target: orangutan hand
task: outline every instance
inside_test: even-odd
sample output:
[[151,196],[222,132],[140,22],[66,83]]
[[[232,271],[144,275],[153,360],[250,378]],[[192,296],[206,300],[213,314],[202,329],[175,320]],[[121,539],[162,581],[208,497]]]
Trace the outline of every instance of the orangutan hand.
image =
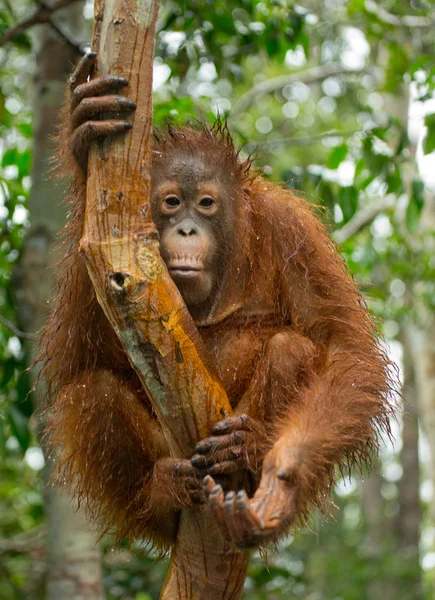
[[152,486],[150,496],[150,500],[153,505],[165,504],[169,508],[178,510],[184,507],[205,502],[202,484],[203,478],[205,474],[205,470],[201,470],[193,467],[189,459],[182,459],[165,457],[157,460],[154,466]]
[[298,489],[298,459],[294,452],[283,443],[277,443],[267,455],[264,460],[260,484],[253,498],[249,499],[245,491],[241,490],[237,494],[233,491],[224,494],[222,487],[216,484],[211,476],[206,476],[203,483],[205,496],[212,511],[225,535],[241,548],[254,547],[275,539],[291,524],[296,515],[296,504]]
[[247,471],[255,474],[260,472],[261,466],[265,451],[266,435],[263,427],[259,422],[245,414],[228,417],[219,422],[213,427],[211,436],[199,442],[194,449],[196,453],[191,460],[193,467],[205,469],[208,475],[214,476],[229,475],[243,471]]
[[111,137],[126,133],[132,126],[128,119],[129,115],[136,110],[136,104],[126,97],[120,94],[120,90],[128,85],[129,81],[124,77],[108,75],[89,80],[97,59],[96,52],[89,52],[81,59],[69,80],[70,96],[70,145],[74,157],[81,170],[86,174],[88,152],[90,145],[94,140]]

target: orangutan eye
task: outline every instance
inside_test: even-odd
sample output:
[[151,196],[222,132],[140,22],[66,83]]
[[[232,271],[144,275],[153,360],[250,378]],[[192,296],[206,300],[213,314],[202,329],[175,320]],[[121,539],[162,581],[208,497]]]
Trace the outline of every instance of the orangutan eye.
[[171,208],[174,208],[180,205],[180,200],[175,196],[170,196],[166,198],[165,199],[165,204]]
[[215,203],[215,201],[210,197],[205,197],[200,200],[199,205],[204,208],[211,208]]

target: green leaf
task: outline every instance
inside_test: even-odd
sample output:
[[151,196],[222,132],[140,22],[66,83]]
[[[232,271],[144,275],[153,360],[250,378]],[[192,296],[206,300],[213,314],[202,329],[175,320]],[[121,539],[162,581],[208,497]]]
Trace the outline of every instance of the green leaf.
[[0,419],[0,454],[1,456],[5,456],[6,452],[6,438],[5,425],[5,421],[2,419]]
[[310,38],[307,33],[303,32],[298,36],[298,41],[302,46],[305,55],[307,59],[309,58],[310,42]]
[[406,226],[411,233],[415,233],[417,231],[420,221],[421,214],[424,204],[424,184],[422,180],[417,179],[412,182],[412,192],[406,211]]
[[423,207],[424,203],[424,195],[425,187],[424,183],[420,178],[419,180],[418,178],[413,180],[412,185],[412,196],[416,198],[416,200],[421,208]]
[[28,50],[28,51],[32,49],[32,45],[29,37],[27,33],[23,32],[14,37],[13,41],[12,43],[16,46],[24,50]]
[[402,128],[400,132],[399,138],[396,150],[396,155],[398,156],[402,153],[404,149],[408,147],[409,141],[406,129]]
[[29,380],[29,376],[27,372],[23,373],[21,368],[15,387],[17,394],[17,398],[16,400],[19,406],[21,412],[25,417],[29,418],[33,414],[34,408],[30,397],[31,385]]
[[30,435],[29,430],[27,424],[27,420],[17,407],[12,404],[9,408],[7,415],[11,428],[13,434],[17,439],[22,449],[25,450],[28,448],[30,440]]
[[1,34],[10,26],[8,21],[8,17],[4,11],[0,11],[0,34]]
[[279,44],[276,38],[272,38],[266,41],[266,50],[268,54],[269,57],[272,57],[278,53],[279,49]]
[[0,381],[0,388],[5,389],[7,384],[11,380],[15,373],[16,363],[16,358],[12,358],[3,362],[3,375]]
[[5,152],[3,156],[1,165],[3,168],[7,166],[14,165],[18,166],[19,176],[20,179],[30,173],[31,161],[31,153],[28,149],[23,152],[19,152],[16,148],[10,148]]
[[213,22],[215,29],[219,31],[224,32],[229,35],[236,35],[236,29],[231,15],[227,13],[223,13],[219,14],[215,13]]
[[371,173],[372,177],[373,178],[381,175],[388,165],[391,159],[388,156],[374,152],[373,147],[373,138],[369,136],[363,140],[363,158],[365,159],[367,167]]
[[0,124],[3,120],[3,118],[5,106],[5,98],[3,93],[1,89],[0,90]]
[[31,161],[31,152],[28,150],[17,155],[17,159],[16,164],[19,170],[19,174],[20,178],[24,177],[30,173]]
[[359,186],[359,187],[361,190],[365,190],[373,181],[375,179],[375,175],[372,174],[363,179]]
[[385,76],[384,87],[385,91],[392,93],[397,93],[403,81],[403,77],[409,67],[409,56],[407,52],[408,46],[404,44],[403,45],[395,44],[390,44],[390,52],[387,66],[385,70]]
[[301,42],[300,38],[302,33],[305,20],[304,15],[294,11],[290,11],[288,17],[288,21],[291,27],[286,29],[287,34],[290,40],[293,41],[298,40],[296,41]]
[[387,188],[387,193],[393,193],[400,194],[403,190],[403,183],[401,171],[398,166],[391,165],[392,171],[388,174],[386,178]]
[[4,168],[5,166],[16,165],[18,152],[16,148],[9,148],[3,155],[1,166]]
[[372,128],[371,131],[371,135],[375,137],[377,137],[382,140],[386,140],[385,139],[387,132],[387,128],[385,127],[378,127],[380,126]]
[[335,170],[344,160],[348,153],[348,148],[347,144],[342,144],[342,145],[335,147],[329,155],[326,164],[327,168]]
[[366,162],[364,158],[362,157],[356,162],[355,169],[355,178],[357,178],[363,172],[366,167]]
[[32,124],[23,122],[24,123],[19,123],[17,127],[20,132],[23,136],[27,138],[31,138],[32,137],[33,129]]
[[429,154],[435,150],[435,113],[428,115],[426,115],[425,120],[425,124],[427,128],[427,132],[423,144],[423,149],[425,154]]
[[333,210],[336,200],[335,196],[331,182],[326,181],[322,180],[318,187],[318,193],[321,200],[324,206],[328,207],[328,209]]
[[358,207],[359,195],[359,190],[354,186],[348,186],[342,187],[339,191],[339,204],[343,212],[344,222],[348,222],[355,213]]

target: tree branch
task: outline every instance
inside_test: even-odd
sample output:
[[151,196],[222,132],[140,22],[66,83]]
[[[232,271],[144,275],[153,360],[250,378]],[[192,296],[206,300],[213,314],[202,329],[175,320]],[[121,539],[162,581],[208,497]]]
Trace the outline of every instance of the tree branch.
[[11,321],[0,315],[0,323],[1,323],[11,331],[16,336],[23,339],[27,339],[32,340],[36,339],[36,334],[32,333],[29,333],[19,330]]
[[357,133],[364,133],[359,129],[354,130],[342,131],[336,130],[332,130],[318,134],[315,134],[311,136],[303,137],[297,137],[267,140],[263,140],[258,142],[250,142],[243,148],[248,152],[254,151],[257,148],[282,144],[288,147],[299,147],[308,146],[327,138],[336,137],[347,138]]
[[363,207],[341,228],[333,232],[332,236],[335,241],[340,244],[344,243],[351,237],[360,231],[374,220],[376,216],[388,209],[393,207],[395,203],[395,198],[393,195],[389,195],[383,198],[378,199]]
[[36,10],[28,17],[24,19],[14,26],[6,30],[0,38],[0,47],[4,46],[7,43],[13,41],[16,37],[35,25],[40,24],[49,23],[53,14],[60,9],[79,1],[80,0],[58,0],[52,5],[48,5],[42,0],[38,2]]
[[398,27],[430,27],[435,25],[435,19],[425,16],[403,15],[397,15],[390,13],[379,4],[379,3],[372,0],[366,0],[365,5],[365,10],[371,14],[374,14],[381,22]]
[[253,87],[246,93],[241,96],[235,104],[228,119],[232,119],[236,116],[246,111],[253,102],[258,98],[262,96],[279,90],[290,84],[301,82],[307,85],[313,84],[323,80],[331,76],[344,75],[361,74],[366,73],[369,69],[358,69],[354,70],[345,68],[340,64],[336,64],[332,63],[314,67],[303,71],[288,74],[272,78],[258,84]]
[[10,552],[28,554],[36,550],[44,547],[46,531],[45,527],[40,525],[30,530],[18,534],[8,539],[0,539],[0,554]]
[[[92,47],[99,54],[95,76],[127,73],[129,78],[129,97],[137,103],[130,133],[91,147],[89,154],[85,222],[80,248],[99,302],[103,308],[144,388],[166,439],[171,456],[188,458],[193,454],[196,443],[210,434],[213,425],[225,415],[232,415],[231,404],[213,369],[208,369],[207,350],[192,318],[160,255],[159,236],[150,211],[152,151],[152,74],[155,31],[159,0],[96,0]],[[230,546],[205,505],[181,510],[171,562],[160,600],[203,598],[210,600],[238,599],[241,595],[250,552]]]
[[[48,22],[54,31],[72,48],[81,56],[85,53],[87,48],[89,48],[89,43],[85,42],[80,42],[76,39],[74,37],[71,32],[67,30],[64,26],[58,23],[51,17]],[[74,0],[72,1],[78,1]]]

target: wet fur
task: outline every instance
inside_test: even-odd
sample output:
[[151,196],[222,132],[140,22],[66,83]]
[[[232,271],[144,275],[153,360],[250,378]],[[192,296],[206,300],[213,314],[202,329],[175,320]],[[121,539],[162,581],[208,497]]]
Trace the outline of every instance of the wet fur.
[[[220,289],[207,314],[196,322],[236,412],[247,412],[259,421],[267,440],[264,451],[284,435],[300,456],[298,507],[298,523],[306,520],[312,508],[326,506],[338,470],[364,466],[378,447],[377,429],[389,431],[392,392],[391,367],[359,292],[339,254],[309,204],[286,189],[265,180],[251,168],[250,161],[241,161],[225,126],[219,122],[213,127],[188,127],[155,134],[154,160],[164,161],[175,154],[191,153],[218,167],[232,189],[238,217],[232,258],[227,265]],[[68,192],[70,215],[64,234],[65,252],[51,316],[40,341],[40,353],[44,363],[42,375],[48,380],[51,442],[61,448],[60,462],[68,480],[74,480],[76,493],[86,504],[92,517],[109,529],[114,529],[119,537],[149,537],[157,547],[165,549],[174,543],[178,514],[164,509],[168,494],[179,497],[181,506],[188,503],[181,490],[171,489],[152,469],[158,458],[169,454],[161,429],[152,416],[152,408],[113,331],[96,300],[95,293],[77,249],[83,227],[85,200],[85,179],[65,145],[59,153],[63,173],[74,173]],[[60,138],[68,139],[68,114]]]

